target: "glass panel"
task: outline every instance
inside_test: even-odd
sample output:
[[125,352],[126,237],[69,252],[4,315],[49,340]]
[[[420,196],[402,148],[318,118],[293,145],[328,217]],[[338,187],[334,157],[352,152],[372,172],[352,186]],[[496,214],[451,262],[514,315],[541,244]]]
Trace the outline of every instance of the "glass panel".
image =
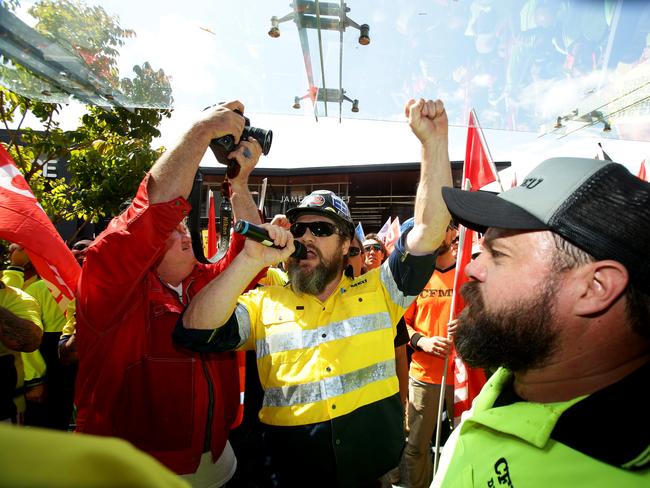
[[195,2],[111,0],[86,3],[87,10],[75,16],[67,1],[40,2],[4,2],[0,14],[1,83],[12,90],[39,99],[65,103],[76,101],[103,106],[201,108],[226,99],[240,98],[257,113],[303,113],[307,116],[401,121],[404,101],[411,97],[438,97],[445,100],[454,125],[465,126],[470,109],[474,108],[484,128],[566,135],[578,130],[605,132],[608,137],[650,141],[648,102],[650,95],[650,3],[641,1],[533,0],[387,0],[332,2],[272,0],[200,1]]

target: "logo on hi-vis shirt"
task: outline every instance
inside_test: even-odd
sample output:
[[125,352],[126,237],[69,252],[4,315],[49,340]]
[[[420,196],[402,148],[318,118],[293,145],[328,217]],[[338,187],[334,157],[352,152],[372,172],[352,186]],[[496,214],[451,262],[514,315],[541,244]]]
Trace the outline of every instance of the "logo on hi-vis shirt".
[[454,294],[452,289],[425,289],[419,294],[420,298],[427,298],[446,297],[450,297]]
[[506,486],[509,487],[514,487],[514,486],[510,477],[508,464],[505,458],[501,456],[501,458],[497,460],[494,466],[494,470],[496,477],[489,480],[487,484],[488,488],[494,488]]

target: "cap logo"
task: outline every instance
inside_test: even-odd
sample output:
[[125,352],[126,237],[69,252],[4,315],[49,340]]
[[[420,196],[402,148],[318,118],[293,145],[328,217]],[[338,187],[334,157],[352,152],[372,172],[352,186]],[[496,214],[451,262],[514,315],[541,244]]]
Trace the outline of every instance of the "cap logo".
[[307,206],[311,205],[316,206],[322,206],[325,204],[325,200],[323,196],[319,195],[311,195],[304,201],[302,206]]
[[520,187],[523,187],[528,189],[532,189],[539,185],[545,179],[541,178],[527,178],[521,183]]
[[335,195],[332,195],[332,202],[335,208],[340,212],[348,216],[349,212],[349,211],[346,204],[339,197]]

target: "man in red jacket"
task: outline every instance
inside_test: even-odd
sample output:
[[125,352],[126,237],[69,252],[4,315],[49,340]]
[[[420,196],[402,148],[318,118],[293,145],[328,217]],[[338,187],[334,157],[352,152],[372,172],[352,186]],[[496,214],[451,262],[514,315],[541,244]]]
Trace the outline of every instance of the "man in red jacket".
[[237,101],[224,104],[208,111],[187,130],[176,144],[162,155],[142,182],[130,207],[113,221],[88,249],[77,291],[77,334],[79,366],[76,388],[77,430],[86,433],[121,437],[150,454],[178,474],[188,474],[192,484],[222,486],[233,475],[237,463],[227,438],[239,404],[239,386],[235,353],[201,354],[178,348],[172,341],[172,332],[179,316],[195,294],[226,267],[243,247],[243,238],[235,234],[225,258],[213,265],[198,264],[194,257],[188,232],[183,221],[191,208],[187,201],[198,165],[212,139],[228,134],[234,135],[239,146],[228,156],[237,160],[241,168],[238,176],[230,180],[232,191],[231,201],[235,218],[259,222],[257,209],[248,189],[248,177],[261,153],[261,146],[253,139],[238,141],[244,127],[243,105]]

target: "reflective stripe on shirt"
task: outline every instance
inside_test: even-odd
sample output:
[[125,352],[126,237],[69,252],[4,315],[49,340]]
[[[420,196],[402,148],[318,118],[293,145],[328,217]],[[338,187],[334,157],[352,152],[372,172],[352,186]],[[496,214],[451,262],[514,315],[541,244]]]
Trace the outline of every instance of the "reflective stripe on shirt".
[[403,308],[408,308],[416,297],[414,296],[407,296],[400,290],[390,269],[388,259],[381,265],[381,279],[392,301],[396,304]]
[[[378,330],[392,328],[390,316],[386,311],[369,315],[359,315],[342,321],[332,322],[316,329],[309,329],[265,336],[256,341],[256,350],[257,358],[260,359],[270,354],[314,347],[324,343]],[[242,327],[239,314],[237,317],[240,325],[240,335]]]
[[337,376],[325,378],[315,382],[278,388],[270,388],[265,390],[263,407],[284,407],[302,404],[312,403],[333,398],[361,388],[371,383],[393,377],[396,373],[394,359],[380,362],[361,369]]

